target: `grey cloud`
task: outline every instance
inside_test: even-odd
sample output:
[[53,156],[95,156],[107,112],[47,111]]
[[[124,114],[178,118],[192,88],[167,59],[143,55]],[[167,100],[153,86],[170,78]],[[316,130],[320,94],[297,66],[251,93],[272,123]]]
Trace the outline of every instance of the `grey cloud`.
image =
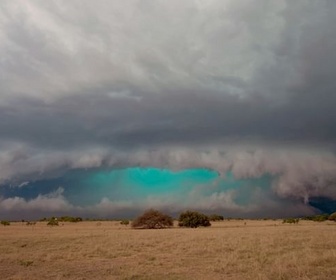
[[[335,92],[336,50],[336,4],[334,0],[215,1],[150,1],[140,0],[127,3],[118,1],[1,1],[0,9],[0,182],[28,180],[60,173],[67,169],[142,165],[174,168],[205,167],[223,172],[230,170],[238,177],[256,177],[267,172],[280,177],[272,188],[279,197],[308,200],[310,196],[321,195],[336,198],[335,190],[336,96]],[[223,199],[219,193],[210,204]]]
[[64,97],[51,105],[23,100],[16,101],[6,106],[0,106],[2,140],[13,141],[22,141],[34,146],[62,149],[69,147],[96,145],[111,146],[119,148],[140,147],[152,145],[199,144],[212,144],[224,141],[231,138],[242,140],[249,139],[257,141],[286,142],[298,142],[312,144],[327,144],[334,143],[336,139],[335,124],[336,114],[332,104],[333,100],[329,99],[323,104],[302,104],[303,100],[295,100],[285,105],[274,106],[268,98],[241,98],[233,96],[220,96],[220,94],[180,92],[180,94],[170,93],[164,96],[147,95],[121,98],[116,95],[88,95],[77,97]]
[[[95,90],[105,86],[131,87],[145,91],[160,92],[167,90],[219,90],[225,94],[249,95],[255,90],[260,91],[264,94],[285,94],[286,88],[295,86],[306,73],[302,66],[305,60],[310,64],[313,57],[317,59],[327,56],[333,49],[332,29],[334,5],[332,1],[248,1],[213,1],[209,4],[193,1],[170,1],[168,5],[165,1],[136,1],[128,4],[119,2],[99,1],[94,4],[88,1],[72,2],[53,1],[17,2],[8,1],[2,3],[2,35],[5,42],[1,49],[2,57],[3,81],[4,97],[12,93],[28,96],[34,96],[46,100],[87,90]],[[326,40],[324,47],[327,53],[311,47],[322,39]],[[312,55],[304,56],[310,50]],[[329,62],[330,68],[334,64]]]
[[253,138],[282,141],[335,142],[335,83],[333,77],[336,65],[334,51],[336,34],[333,28],[335,5],[332,1],[249,1],[213,1],[209,4],[194,1],[174,2],[157,1],[153,2],[137,1],[130,4],[103,1],[93,4],[89,2],[20,2],[6,1],[1,4],[2,21],[1,26],[3,41],[0,51],[2,59],[0,64],[1,94],[0,98],[2,139],[18,140],[39,146],[48,145],[57,149],[67,146],[94,144],[116,146],[140,146],[175,142],[183,144],[221,141],[225,138]]

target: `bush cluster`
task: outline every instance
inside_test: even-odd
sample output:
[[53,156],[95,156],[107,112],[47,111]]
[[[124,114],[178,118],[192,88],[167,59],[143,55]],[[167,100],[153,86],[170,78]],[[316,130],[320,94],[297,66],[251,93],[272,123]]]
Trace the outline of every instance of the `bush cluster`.
[[[157,210],[150,209],[137,218],[132,222],[132,227],[137,228],[151,229],[160,228],[164,228],[173,226],[173,218]],[[224,220],[223,216],[212,214],[209,218],[207,215],[200,213],[196,211],[185,211],[180,214],[178,221],[178,225],[181,227],[191,227],[189,228],[206,227],[211,226],[210,220],[211,218],[216,221]],[[123,224],[123,221],[120,222]]]

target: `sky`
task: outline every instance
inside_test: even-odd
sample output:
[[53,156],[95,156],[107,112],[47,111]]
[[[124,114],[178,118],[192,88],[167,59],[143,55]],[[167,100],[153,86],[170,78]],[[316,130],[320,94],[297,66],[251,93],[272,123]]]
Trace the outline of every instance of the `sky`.
[[336,2],[332,0],[201,0],[169,1],[155,0],[113,1],[98,0],[46,1],[2,0],[0,4],[0,219],[38,218],[50,215],[79,215],[85,217],[131,217],[151,207],[175,214],[190,209],[236,217],[275,217],[311,215],[325,211],[336,211],[336,28]]

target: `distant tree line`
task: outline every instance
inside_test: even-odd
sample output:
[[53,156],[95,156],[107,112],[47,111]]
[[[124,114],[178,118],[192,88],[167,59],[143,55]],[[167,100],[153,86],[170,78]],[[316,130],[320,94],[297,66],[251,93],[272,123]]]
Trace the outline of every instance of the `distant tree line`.
[[[174,223],[172,217],[157,210],[149,209],[131,222],[127,219],[119,220],[120,224],[126,226],[131,223],[133,228],[154,229],[158,229],[172,227]],[[208,215],[195,211],[188,210],[181,213],[178,218],[178,227],[185,227],[193,228],[202,227],[210,227],[212,221],[223,221],[224,219],[222,215],[214,214]],[[336,212],[329,214],[322,214],[302,217],[300,218],[289,218],[283,219],[283,223],[298,224],[300,220],[306,220],[320,222],[327,221],[327,220],[336,222]],[[52,217],[39,219],[43,222],[47,222],[47,225],[54,226],[59,224],[59,222],[68,222],[75,223],[83,221],[83,218],[70,216],[62,216],[58,217]],[[85,220],[89,221],[117,221],[114,219],[104,219],[93,218]],[[26,225],[30,226],[36,224],[36,222],[21,220],[22,223],[26,222]],[[3,219],[0,224],[4,226],[9,226],[10,222]],[[242,218],[233,218],[229,217],[224,220],[230,221],[231,219],[238,220],[245,220]],[[266,218],[257,220],[268,220]]]
[[331,220],[335,221],[336,219],[336,212],[329,215],[330,214],[324,214],[309,216],[303,217],[302,220],[309,220],[318,222],[322,222],[327,220]]
[[52,220],[54,220],[60,222],[80,222],[84,220],[80,217],[65,216],[61,216],[59,217],[53,217],[47,218],[45,217],[40,220],[41,221],[48,221],[48,222]]
[[283,223],[298,223],[300,219],[301,220],[305,220],[319,222],[323,222],[328,220],[331,221],[336,221],[336,212],[330,214],[325,213],[323,214],[308,216],[307,216],[300,218],[288,218],[283,220]]

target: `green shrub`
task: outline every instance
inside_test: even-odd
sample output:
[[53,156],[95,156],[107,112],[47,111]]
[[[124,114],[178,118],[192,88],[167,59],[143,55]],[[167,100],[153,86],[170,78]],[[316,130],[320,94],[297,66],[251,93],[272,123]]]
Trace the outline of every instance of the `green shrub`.
[[157,210],[151,209],[146,211],[142,214],[142,215],[136,218],[132,223],[132,227],[134,228],[153,229],[164,228],[173,226],[173,218]]
[[1,225],[5,226],[9,226],[10,224],[10,222],[8,221],[1,221]]
[[56,219],[60,222],[81,222],[83,219],[80,217],[64,216],[62,216]]
[[212,221],[223,221],[224,219],[225,218],[221,215],[213,214],[209,216],[209,220]]
[[187,227],[196,228],[201,226],[206,227],[211,226],[211,224],[208,216],[205,215],[201,213],[194,211],[187,211],[180,214],[179,221],[178,225],[181,227]]
[[59,224],[59,223],[56,219],[53,219],[49,220],[50,221],[46,224],[49,226],[58,226]]
[[21,260],[20,263],[20,265],[27,267],[33,265],[33,261],[27,260]]
[[125,219],[123,220],[121,220],[120,223],[122,225],[127,225],[125,226],[129,225],[130,221],[129,223],[129,220]]
[[291,218],[286,218],[288,219],[284,219],[283,222],[283,223],[298,224],[299,223],[299,219]]

